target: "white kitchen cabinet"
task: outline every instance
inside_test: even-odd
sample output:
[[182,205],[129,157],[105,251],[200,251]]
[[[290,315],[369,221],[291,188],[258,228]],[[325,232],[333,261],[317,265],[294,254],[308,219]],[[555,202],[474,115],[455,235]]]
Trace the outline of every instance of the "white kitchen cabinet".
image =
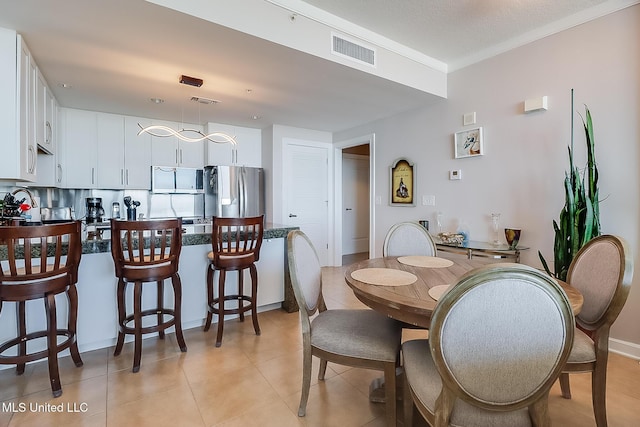
[[35,89],[35,138],[38,149],[48,154],[53,154],[52,126],[50,120],[50,100],[51,96],[45,80],[39,69],[36,68]]
[[120,115],[101,113],[97,113],[96,117],[97,121],[97,134],[96,138],[97,142],[97,188],[104,189],[117,189],[124,188],[125,178],[124,133],[124,117]]
[[113,114],[70,109],[60,109],[60,131],[58,156],[60,160],[57,172],[59,179],[58,185],[63,188],[102,189],[138,189],[149,190],[151,186],[150,178],[151,160],[151,136],[145,135],[137,136],[139,122],[143,123],[144,119]]
[[56,99],[52,96],[50,91],[47,88],[47,102],[46,121],[48,125],[45,125],[45,139],[48,132],[50,141],[49,146],[51,154],[48,154],[40,150],[38,151],[37,172],[37,178],[36,185],[40,187],[55,187],[59,185],[61,180],[60,171],[59,153],[57,145],[58,136],[57,115],[58,105]]
[[[185,142],[173,136],[165,137],[158,137],[152,136],[152,165],[157,166],[172,166],[202,168],[204,165],[204,142]],[[177,131],[185,128],[201,130],[200,127],[193,125],[186,125],[174,122],[158,121],[153,121],[153,125],[162,125],[167,126]],[[156,131],[161,134],[164,131]]]
[[137,125],[147,126],[151,124],[150,120],[135,117],[125,116],[124,148],[125,167],[124,176],[124,188],[133,189],[151,190],[151,136],[146,133],[139,135],[140,127]]
[[0,158],[0,179],[32,182],[36,181],[37,148],[34,136],[34,77],[35,64],[32,60],[29,50],[21,36],[12,30],[0,28],[0,129],[2,129],[3,149]]
[[35,111],[36,99],[35,86],[37,71],[36,65],[32,57],[28,48],[20,36],[18,36],[17,46],[20,51],[20,62],[18,74],[19,86],[20,144],[23,154],[24,152],[22,169],[24,174],[23,178],[28,181],[34,182],[36,178],[37,154],[37,145],[35,137]]
[[206,165],[234,165],[254,167],[261,167],[261,131],[257,129],[240,127],[214,123],[207,123],[207,133],[220,132],[226,133],[231,136],[235,137],[237,144],[235,147],[231,144],[227,143],[216,143],[211,141],[207,141],[206,146]]
[[45,146],[48,147],[50,153],[55,155],[57,134],[57,114],[58,104],[56,99],[48,86],[46,86],[45,97],[45,104],[46,108],[44,128],[45,134],[44,136],[45,140]]
[[60,151],[60,168],[61,178],[60,187],[65,188],[92,189],[97,187],[97,112],[60,108],[59,124],[62,128],[59,141]]

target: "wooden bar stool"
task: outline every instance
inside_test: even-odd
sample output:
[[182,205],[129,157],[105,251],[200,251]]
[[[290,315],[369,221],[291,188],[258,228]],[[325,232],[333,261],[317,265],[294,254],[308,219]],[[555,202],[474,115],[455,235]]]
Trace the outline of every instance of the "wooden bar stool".
[[[78,301],[76,286],[82,250],[81,235],[81,221],[60,224],[37,226],[0,226],[0,250],[6,250],[7,259],[0,262],[0,314],[3,302],[15,302],[17,310],[17,337],[0,344],[0,364],[17,364],[17,375],[24,374],[26,363],[47,357],[52,392],[54,397],[58,397],[63,393],[60,381],[57,354],[68,348],[75,365],[79,367],[83,365],[77,346],[76,333]],[[26,302],[43,298],[47,322],[45,330],[28,332],[26,325]],[[56,295],[66,293],[68,304],[67,329],[59,329],[57,321]],[[46,337],[46,349],[39,351],[28,351],[27,342]],[[17,355],[3,355],[7,350],[17,346]],[[58,337],[63,337],[62,342],[58,341]]]
[[[111,247],[115,268],[115,274],[118,279],[117,292],[118,319],[119,331],[114,356],[118,356],[122,350],[126,333],[134,335],[134,352],[133,373],[138,372],[140,368],[143,334],[158,332],[160,340],[164,338],[164,331],[174,325],[176,337],[182,353],[187,351],[181,327],[181,281],[178,273],[179,259],[182,243],[182,221],[178,218],[174,219],[143,220],[135,221],[111,220]],[[142,310],[142,285],[149,282],[157,282],[157,307]],[[164,283],[165,279],[170,279],[173,287],[174,300],[173,309],[164,306]],[[129,283],[134,283],[133,300],[133,312],[128,315],[125,302],[126,288]],[[143,327],[143,318],[148,316],[157,316],[156,324]]]
[[[228,314],[239,314],[240,321],[244,321],[244,312],[251,311],[253,324],[256,335],[260,335],[260,329],[257,316],[257,291],[258,283],[257,270],[255,264],[258,260],[263,237],[264,215],[263,216],[240,218],[228,218],[214,217],[212,229],[212,251],[208,255],[210,263],[207,269],[207,299],[208,311],[203,331],[208,331],[211,325],[213,313],[218,315],[218,326],[216,342],[216,348],[221,346],[224,324],[224,316]],[[238,293],[227,295],[225,291],[225,280],[227,271],[238,271]],[[249,269],[252,283],[251,295],[245,295],[243,288],[243,273],[245,269]],[[218,297],[214,298],[213,284],[215,271],[219,271],[218,292]],[[237,301],[237,307],[232,308],[225,307],[225,301],[233,301]]]

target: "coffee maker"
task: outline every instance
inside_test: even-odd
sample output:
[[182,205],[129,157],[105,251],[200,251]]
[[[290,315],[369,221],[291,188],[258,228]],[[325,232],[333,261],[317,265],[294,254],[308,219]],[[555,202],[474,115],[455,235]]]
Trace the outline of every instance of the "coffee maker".
[[101,223],[103,220],[104,210],[102,206],[102,199],[98,197],[90,197],[86,199],[86,224]]

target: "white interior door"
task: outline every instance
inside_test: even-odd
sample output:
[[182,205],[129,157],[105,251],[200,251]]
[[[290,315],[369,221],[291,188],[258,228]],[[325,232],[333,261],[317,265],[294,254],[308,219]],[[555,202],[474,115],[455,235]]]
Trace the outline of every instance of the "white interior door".
[[342,236],[342,254],[348,254],[368,252],[369,248],[369,157],[344,154],[342,164]]
[[321,265],[328,265],[328,148],[290,143],[287,145],[286,168],[284,178],[285,220],[288,224],[298,226],[311,240],[318,254]]

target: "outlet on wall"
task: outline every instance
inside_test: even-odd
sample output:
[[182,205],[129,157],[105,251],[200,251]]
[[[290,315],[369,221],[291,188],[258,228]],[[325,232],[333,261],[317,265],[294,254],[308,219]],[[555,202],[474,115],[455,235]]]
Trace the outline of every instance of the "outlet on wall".
[[435,195],[423,195],[422,198],[422,205],[425,206],[435,206]]

